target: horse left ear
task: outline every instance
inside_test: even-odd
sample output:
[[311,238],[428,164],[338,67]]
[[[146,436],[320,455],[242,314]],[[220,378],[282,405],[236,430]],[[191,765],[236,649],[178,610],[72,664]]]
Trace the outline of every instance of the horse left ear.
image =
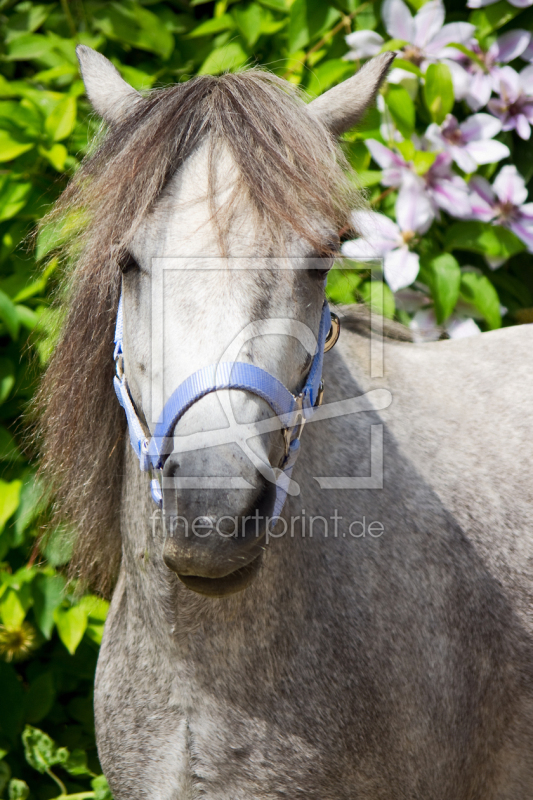
[[330,89],[310,103],[307,107],[311,113],[325,125],[334,135],[338,136],[353,127],[361,118],[368,107],[373,103],[379,88],[387,73],[392,62],[397,54],[393,52],[386,52],[370,60],[352,77]]
[[87,46],[77,45],[76,52],[87,95],[95,111],[107,122],[112,124],[117,123],[132,106],[141,99],[141,95],[122,78],[117,70],[111,62],[101,54]]

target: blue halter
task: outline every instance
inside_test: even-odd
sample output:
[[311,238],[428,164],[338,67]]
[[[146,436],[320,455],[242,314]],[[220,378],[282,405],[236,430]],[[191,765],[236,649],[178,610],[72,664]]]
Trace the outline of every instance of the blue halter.
[[[123,367],[123,303],[121,295],[118,308],[114,341],[115,345],[114,356],[116,367],[114,386],[118,399],[126,414],[131,444],[139,460],[141,470],[148,472],[161,472],[168,456],[172,451],[172,439],[175,426],[186,411],[196,402],[207,394],[221,390],[236,389],[251,392],[266,401],[280,419],[285,442],[285,455],[280,466],[281,472],[276,485],[276,496],[273,519],[279,516],[286,500],[288,485],[299,450],[299,442],[304,423],[321,403],[323,391],[322,374],[323,356],[337,341],[339,330],[338,318],[331,314],[326,300],[323,305],[316,350],[306,383],[301,393],[295,396],[276,378],[264,370],[252,364],[243,362],[223,362],[203,367],[185,379],[170,396],[163,409],[152,436],[145,429],[134,408]],[[163,504],[162,484],[157,477],[151,480],[151,493],[154,501],[161,509]]]

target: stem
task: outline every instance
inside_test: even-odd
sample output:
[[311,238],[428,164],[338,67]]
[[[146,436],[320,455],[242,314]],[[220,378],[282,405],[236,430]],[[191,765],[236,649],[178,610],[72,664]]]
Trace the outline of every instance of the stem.
[[371,201],[371,205],[377,205],[382,200],[386,197],[393,192],[396,187],[389,187],[383,191],[380,195],[373,200]]
[[68,0],[61,0],[61,6],[67,20],[68,25],[71,33],[72,38],[77,39],[78,35],[76,27],[72,16],[69,7]]
[[58,785],[63,796],[67,794],[66,786],[65,785],[55,774],[50,768],[46,768],[46,772],[55,782]]
[[[329,31],[311,48],[304,54],[302,61],[297,63],[305,63],[312,54],[320,49],[324,45],[344,27],[349,31],[351,21],[362,11],[373,4],[375,0],[368,0],[348,15],[344,15],[340,21]],[[286,71],[282,77],[285,79],[294,73],[298,66],[295,66]]]

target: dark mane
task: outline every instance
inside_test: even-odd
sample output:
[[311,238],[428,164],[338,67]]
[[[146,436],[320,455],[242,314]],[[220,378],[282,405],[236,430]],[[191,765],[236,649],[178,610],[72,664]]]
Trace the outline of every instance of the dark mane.
[[53,496],[57,521],[66,521],[76,530],[72,571],[101,591],[108,594],[117,573],[121,552],[119,518],[124,449],[125,419],[113,392],[113,331],[120,288],[120,264],[142,219],[153,207],[169,179],[207,136],[212,149],[227,146],[238,168],[239,180],[234,192],[245,198],[263,230],[279,243],[288,226],[315,245],[321,245],[315,223],[318,218],[330,221],[338,230],[349,227],[349,213],[358,202],[354,182],[346,176],[347,169],[339,148],[325,129],[307,113],[295,87],[267,72],[251,70],[219,77],[203,76],[151,94],[136,103],[120,123],[111,128],[96,151],[87,158],[45,222],[67,243],[59,249],[64,267],[64,290],[60,301],[67,309],[62,334],[40,388],[35,407],[41,440],[42,473]]

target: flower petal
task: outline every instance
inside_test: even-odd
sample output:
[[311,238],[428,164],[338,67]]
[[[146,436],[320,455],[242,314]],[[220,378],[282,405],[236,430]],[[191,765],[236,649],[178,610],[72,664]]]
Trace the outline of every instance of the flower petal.
[[451,146],[450,151],[455,162],[465,173],[472,173],[476,171],[478,164],[469,152],[466,147]]
[[[475,26],[469,23],[460,22],[446,24],[432,39],[425,47],[426,53],[436,56],[446,57],[446,46],[452,43],[467,44],[472,37],[475,31]],[[427,3],[422,9],[426,8],[429,3]]]
[[506,158],[510,155],[510,150],[506,145],[498,141],[489,140],[483,141],[476,141],[468,143],[464,149],[473,159],[477,165],[490,164],[495,163]]
[[432,308],[417,311],[409,324],[410,329],[413,334],[413,338],[416,343],[420,343],[432,341],[437,341],[441,336],[443,332],[442,327],[438,325],[434,311]]
[[399,192],[396,204],[396,218],[401,231],[423,234],[428,230],[435,216],[433,208],[425,189],[424,181],[413,174],[405,177]]
[[419,82],[418,76],[406,70],[399,68],[393,68],[387,77],[387,82],[392,84],[399,85],[406,89],[412,100],[415,100],[418,94]]
[[514,165],[507,165],[501,169],[493,184],[493,189],[501,203],[510,203],[517,206],[525,202],[528,193],[526,188],[524,179],[518,172]]
[[509,3],[513,6],[517,8],[525,8],[529,7],[533,4],[533,0],[509,0]]
[[482,221],[491,221],[496,215],[496,197],[491,186],[487,180],[476,174],[468,184],[470,191],[471,213],[469,218]]
[[525,94],[529,96],[533,95],[533,65],[529,65],[520,71],[519,75],[520,83],[522,88]]
[[366,139],[365,143],[373,158],[379,166],[383,169],[394,167],[407,167],[406,163],[402,157],[376,140],[372,139]]
[[346,42],[351,50],[350,56],[358,59],[371,57],[379,53],[385,40],[376,32],[368,30],[362,30],[351,33],[345,37]]
[[496,0],[468,0],[467,7],[471,9],[476,9],[491,5],[498,1]]
[[469,117],[460,124],[460,129],[464,139],[467,142],[478,140],[482,140],[491,139],[501,131],[501,122],[492,115],[484,113],[479,113]]
[[409,10],[403,0],[385,0],[381,9],[381,14],[384,26],[387,31],[392,38],[397,38],[409,42],[413,42],[415,30],[413,19]]
[[459,339],[474,336],[481,334],[480,328],[472,318],[463,319],[457,318],[452,318],[446,326],[446,330],[451,339]]
[[505,66],[498,70],[497,77],[497,90],[503,101],[509,104],[514,103],[518,98],[522,91],[520,75],[512,68],[508,66]]
[[411,253],[406,245],[394,250],[393,250],[386,255],[384,259],[384,276],[389,286],[393,292],[410,285],[417,277],[419,270],[419,257],[416,253]]
[[459,218],[465,218],[471,214],[472,208],[467,185],[458,175],[450,179],[440,179],[433,182],[432,189],[433,199],[440,208],[452,216]]
[[363,238],[369,241],[373,240],[386,241],[391,243],[391,247],[396,247],[397,243],[401,240],[400,229],[393,220],[383,214],[378,214],[377,211],[352,211],[352,221],[355,228]]
[[529,252],[533,254],[533,225],[529,224],[519,220],[511,222],[507,225],[515,235],[519,237],[526,245]]
[[506,63],[512,61],[522,54],[530,42],[531,38],[531,34],[527,31],[522,29],[516,29],[508,32],[499,37],[489,50],[490,53],[494,58],[497,61]]
[[414,18],[414,27],[415,31],[414,44],[424,51],[426,46],[439,32],[444,24],[445,14],[444,6],[441,0],[428,0],[420,9]]
[[491,76],[476,69],[469,77],[469,86],[466,95],[466,101],[470,108],[475,111],[486,106],[490,99],[493,88],[493,80]]
[[531,42],[521,55],[522,60],[531,61],[533,60],[533,37],[531,41]]

